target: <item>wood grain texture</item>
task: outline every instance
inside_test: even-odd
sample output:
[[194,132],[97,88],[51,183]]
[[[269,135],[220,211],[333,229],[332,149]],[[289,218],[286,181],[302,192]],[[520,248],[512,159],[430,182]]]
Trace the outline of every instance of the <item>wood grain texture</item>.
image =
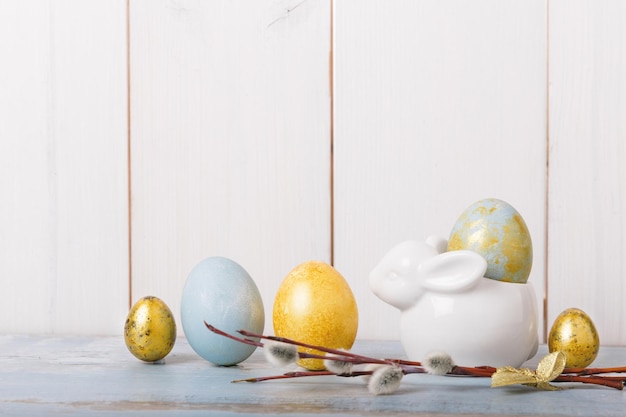
[[0,52],[5,62],[0,70],[2,149],[0,153],[0,185],[5,203],[1,210],[0,275],[12,284],[0,293],[1,331],[48,333],[110,333],[118,331],[125,315],[128,295],[128,263],[126,119],[125,2],[120,0],[109,2],[68,0],[55,2],[2,2],[0,13]]
[[[0,191],[0,277],[5,285],[0,293],[0,332],[120,334],[129,300],[152,294],[163,298],[178,316],[180,294],[188,272],[203,258],[214,255],[229,256],[248,270],[261,290],[267,315],[266,332],[271,332],[271,307],[280,282],[293,267],[309,259],[333,261],[353,288],[361,313],[359,339],[397,339],[399,313],[374,297],[368,287],[368,273],[388,248],[405,239],[423,239],[431,233],[446,237],[463,209],[482,197],[501,197],[519,210],[531,230],[535,256],[531,279],[540,302],[548,296],[547,324],[566,307],[581,307],[594,319],[603,344],[626,345],[625,223],[626,95],[626,6],[619,1],[507,0],[333,1],[269,0],[240,2],[179,0],[8,1],[0,1]],[[126,4],[130,4],[130,122],[127,110]],[[128,123],[131,128],[131,214],[128,210]],[[334,61],[331,73],[331,18],[334,34]],[[129,248],[129,221],[133,245]]]
[[393,3],[373,1],[341,1],[335,3],[335,128],[334,135],[335,167],[335,265],[349,280],[362,307],[359,338],[399,338],[399,313],[372,295],[367,284],[369,272],[386,251],[399,242],[409,239],[423,240],[431,233],[447,238],[456,219],[468,205],[483,198],[496,197],[509,202],[521,213],[529,227],[534,247],[534,262],[529,282],[535,287],[540,305],[544,294],[546,149],[546,1],[402,1]]
[[[53,234],[55,227],[54,208],[49,195],[54,193],[54,162],[49,155],[52,140],[49,117],[50,107],[50,61],[51,46],[48,40],[50,29],[50,10],[47,3],[41,2],[34,8],[24,2],[1,2],[0,7],[0,53],[5,59],[0,68],[0,130],[2,138],[0,142],[0,190],[3,196],[0,208],[0,272],[5,289],[0,292],[0,310],[4,319],[0,321],[1,331],[19,331],[25,328],[33,332],[46,332],[52,327],[53,291],[56,278],[55,247],[56,241]],[[30,300],[31,306],[27,309],[19,308]]]
[[594,320],[603,344],[626,344],[626,285],[625,281],[626,225],[624,218],[626,211],[626,84],[626,25],[626,3],[619,1],[565,1],[555,0],[550,2],[550,118],[549,283],[548,323],[552,323],[561,310],[571,307],[582,308]]
[[[329,416],[373,417],[377,416],[424,417],[534,416],[555,417],[585,416],[622,417],[626,392],[610,388],[574,383],[555,383],[564,389],[558,392],[543,391],[521,385],[496,388],[490,388],[490,378],[452,377],[417,374],[405,375],[397,392],[390,395],[371,395],[362,377],[317,376],[278,381],[232,384],[232,380],[281,374],[285,369],[277,369],[267,362],[261,349],[257,349],[250,358],[234,367],[215,367],[195,353],[184,338],[180,338],[164,364],[147,364],[135,359],[126,349],[120,337],[32,337],[0,335],[0,352],[12,352],[9,358],[0,357],[0,414],[14,416],[68,415],[93,416],[149,416],[162,415],[191,416],[246,416],[259,415],[304,417]],[[354,353],[376,357],[402,358],[402,348],[397,341],[356,341]],[[626,347],[601,349],[594,365],[605,367],[626,363]],[[547,351],[546,345],[540,346],[538,356],[524,365],[533,370]]]
[[132,292],[134,300],[149,294],[161,297],[179,317],[181,293],[188,274],[197,263],[208,256],[226,256],[241,264],[251,275],[259,288],[265,305],[267,330],[273,332],[271,317],[274,297],[283,278],[299,263],[313,259],[330,262],[330,2],[268,1],[224,2],[168,1],[132,1],[130,13],[131,46],[132,228],[133,233]]

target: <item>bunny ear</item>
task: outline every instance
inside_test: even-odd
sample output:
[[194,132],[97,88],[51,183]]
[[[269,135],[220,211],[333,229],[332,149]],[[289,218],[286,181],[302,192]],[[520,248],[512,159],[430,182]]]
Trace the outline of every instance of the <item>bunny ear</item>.
[[419,266],[418,275],[423,286],[428,289],[435,291],[446,292],[463,291],[477,284],[479,279],[483,277],[487,267],[487,263],[485,259],[477,253],[467,250],[460,250],[456,251],[446,252],[426,260]]
[[434,248],[437,252],[439,254],[443,253],[447,251],[448,244],[447,240],[439,236],[435,235],[431,235],[426,239],[426,243]]

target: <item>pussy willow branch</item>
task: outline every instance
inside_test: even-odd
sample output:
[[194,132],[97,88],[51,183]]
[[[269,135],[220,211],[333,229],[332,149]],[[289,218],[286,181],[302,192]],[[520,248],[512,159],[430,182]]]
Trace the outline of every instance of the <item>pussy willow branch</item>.
[[[245,336],[269,340],[285,343],[329,353],[341,357],[342,361],[358,363],[389,364],[394,363],[389,360],[383,360],[379,359],[356,354],[342,350],[334,349],[322,346],[309,344],[293,340],[288,338],[275,336],[269,336],[258,334],[244,330],[240,330],[237,332]],[[353,358],[361,361],[344,360],[348,358]],[[322,356],[323,359],[329,359],[329,356]]]
[[230,381],[234,383],[245,382],[255,383],[253,382],[261,382],[271,380],[284,379],[304,377],[323,376],[331,376],[350,377],[367,376],[372,374],[372,371],[353,371],[349,374],[337,374],[330,371],[292,371],[279,375],[259,377],[237,380]]
[[[311,348],[324,352],[336,354],[341,357],[340,360],[357,364],[377,363],[382,364],[390,364],[391,362],[348,353],[338,350],[312,345],[306,345],[298,342],[283,338],[260,335],[242,330],[238,332],[245,336],[246,336],[275,341]],[[255,341],[251,339],[238,337],[223,331],[205,322],[204,323],[209,330],[217,334],[245,344],[251,345],[259,347],[264,347],[263,343]],[[305,352],[299,352],[299,357],[303,359],[336,359],[325,355],[321,355]]]
[[[483,366],[477,367],[466,367],[457,365],[447,374],[452,375],[477,376],[478,377],[490,377],[496,370],[496,368]],[[402,365],[413,366],[419,367],[422,366],[422,362],[404,360],[400,359],[385,359],[385,360]]]
[[[231,381],[234,383],[246,382],[251,383],[273,380],[297,378],[302,377],[325,376],[355,377],[372,375],[373,371],[354,371],[349,374],[338,374],[328,371],[295,371],[279,375],[256,377]],[[562,375],[553,380],[555,382],[577,382],[587,384],[592,384],[604,386],[620,390],[623,389],[623,378],[607,377],[579,376],[580,375]],[[417,368],[413,369],[403,369],[404,374],[419,373],[425,373],[422,369]],[[492,375],[471,375],[476,376],[490,377]],[[450,372],[449,375],[464,375]]]
[[626,373],[626,367],[608,367],[606,368],[565,368],[562,373],[565,374],[590,375],[602,374],[611,373]]
[[[245,330],[237,331],[244,336],[253,338],[269,340],[285,343],[329,353],[336,356],[332,357],[324,355],[318,355],[305,352],[299,352],[300,358],[323,359],[331,359],[360,364],[395,364],[401,366],[406,373],[427,373],[422,367],[420,362],[397,359],[379,359],[341,350],[306,343],[283,337],[275,336],[269,336]],[[459,375],[483,377],[491,377],[496,368],[484,367],[473,368],[469,367],[455,366],[449,375]],[[223,331],[205,322],[204,323],[209,330],[215,333],[237,341],[263,348],[264,344],[248,338],[241,338]],[[271,379],[281,379],[286,378],[283,374]],[[297,375],[297,377],[308,376],[313,375]],[[317,373],[314,375],[323,375]]]
[[[237,331],[247,338],[242,338],[232,335],[204,322],[205,326],[212,332],[239,342],[263,348],[263,343],[250,339],[250,337],[281,342],[332,354],[335,356],[320,355],[303,352],[299,352],[300,358],[327,359],[363,364],[394,364],[400,366],[405,374],[414,373],[426,373],[420,362],[397,359],[379,359],[317,345],[313,345],[282,337],[264,335],[244,330]],[[623,389],[626,377],[604,376],[596,376],[600,374],[626,372],[626,367],[613,367],[611,368],[565,368],[561,374],[552,381],[557,382],[576,382],[606,386],[620,390]],[[280,375],[239,380],[232,382],[259,382],[269,380],[302,377],[331,375],[349,377],[354,376],[372,375],[372,371],[354,371],[349,374],[338,374],[328,371],[313,371],[311,372],[290,372]],[[481,377],[491,377],[497,368],[487,366],[471,367],[455,366],[447,375],[459,375]]]
[[624,379],[613,379],[612,377],[600,376],[590,376],[568,375],[564,375],[562,374],[553,380],[555,382],[578,382],[588,384],[592,384],[605,386],[617,389],[622,390],[624,386]]

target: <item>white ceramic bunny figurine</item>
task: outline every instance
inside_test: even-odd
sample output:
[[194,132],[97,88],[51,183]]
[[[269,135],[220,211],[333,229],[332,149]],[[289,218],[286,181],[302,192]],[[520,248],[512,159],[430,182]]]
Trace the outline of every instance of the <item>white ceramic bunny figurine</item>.
[[401,310],[401,341],[406,354],[412,360],[423,360],[432,351],[448,352],[457,364],[465,366],[489,365],[496,367],[508,365],[518,367],[536,354],[538,345],[537,324],[537,304],[533,287],[529,284],[503,282],[483,277],[487,267],[486,259],[474,252],[466,250],[446,252],[447,242],[443,239],[431,237],[425,242],[409,241],[401,243],[388,252],[370,274],[370,288],[380,299]]

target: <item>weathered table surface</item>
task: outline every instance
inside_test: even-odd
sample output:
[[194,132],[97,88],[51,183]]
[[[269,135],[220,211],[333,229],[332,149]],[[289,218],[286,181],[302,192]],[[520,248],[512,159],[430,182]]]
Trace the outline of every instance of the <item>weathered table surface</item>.
[[[197,356],[183,338],[179,338],[174,349],[163,364],[149,364],[138,361],[127,351],[122,337],[60,337],[0,335],[0,415],[32,416],[37,415],[182,415],[318,415],[500,415],[523,416],[626,416],[626,392],[597,386],[568,383],[558,383],[565,390],[548,392],[520,385],[491,389],[489,378],[443,377],[424,375],[407,375],[396,393],[386,396],[374,396],[369,393],[362,379],[324,376],[264,382],[254,384],[229,382],[235,379],[278,374],[286,370],[272,368],[265,360],[259,349],[247,360],[235,367],[216,367]],[[402,350],[398,342],[358,341],[351,351],[369,356],[402,358]],[[626,348],[603,347],[593,366],[611,366],[626,365]],[[542,346],[537,357],[525,365],[533,369],[547,348]]]

